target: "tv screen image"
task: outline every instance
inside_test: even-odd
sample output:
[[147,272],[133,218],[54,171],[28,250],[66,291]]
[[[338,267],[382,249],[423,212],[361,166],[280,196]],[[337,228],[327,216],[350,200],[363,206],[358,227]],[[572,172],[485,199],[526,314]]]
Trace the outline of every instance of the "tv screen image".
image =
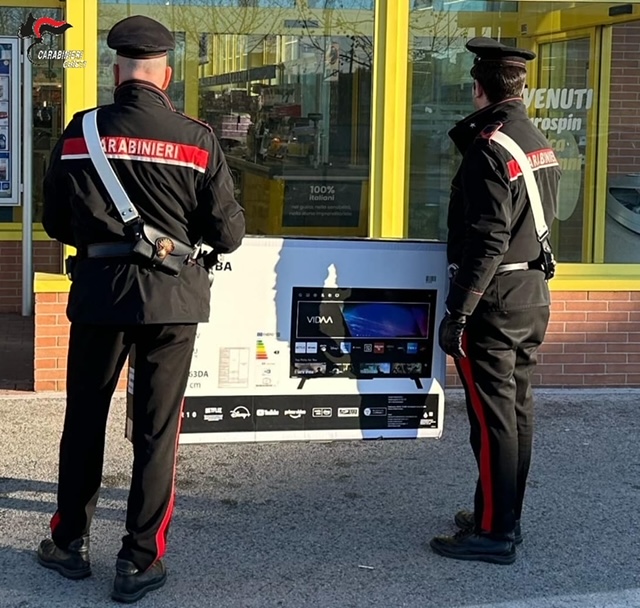
[[407,302],[397,303],[323,301],[319,302],[300,302],[297,310],[298,332],[296,337],[305,338],[335,337],[340,338],[399,339],[406,338],[427,339],[429,335],[429,317],[430,307],[429,303],[415,303]]
[[431,370],[437,290],[353,288],[294,287],[292,292],[291,359],[290,376],[303,378],[318,377],[387,378],[406,378],[430,377]]

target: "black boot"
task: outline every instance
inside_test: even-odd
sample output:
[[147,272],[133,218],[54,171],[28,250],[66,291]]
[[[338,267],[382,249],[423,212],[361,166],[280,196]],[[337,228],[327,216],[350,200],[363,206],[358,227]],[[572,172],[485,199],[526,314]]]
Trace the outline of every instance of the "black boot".
[[503,565],[512,564],[516,558],[515,544],[513,540],[499,540],[483,535],[479,535],[467,530],[461,530],[451,537],[447,536],[435,537],[429,543],[434,552],[445,557],[461,560],[480,561]]
[[[455,514],[454,520],[456,525],[459,528],[463,530],[473,530],[475,527],[475,519],[473,511],[461,510]],[[517,520],[515,524],[514,534],[515,538],[515,544],[518,545],[522,543],[523,539],[520,520]]]
[[132,603],[139,600],[149,592],[158,589],[164,585],[167,577],[166,570],[162,561],[157,561],[147,570],[143,572],[138,569],[133,563],[123,559],[118,559],[116,563],[116,576],[114,582],[112,594],[112,599],[125,603]]
[[56,571],[66,578],[74,580],[85,578],[91,575],[91,570],[89,552],[89,536],[87,535],[71,542],[67,548],[63,549],[59,547],[50,539],[43,540],[38,548],[37,555],[38,562],[43,566]]

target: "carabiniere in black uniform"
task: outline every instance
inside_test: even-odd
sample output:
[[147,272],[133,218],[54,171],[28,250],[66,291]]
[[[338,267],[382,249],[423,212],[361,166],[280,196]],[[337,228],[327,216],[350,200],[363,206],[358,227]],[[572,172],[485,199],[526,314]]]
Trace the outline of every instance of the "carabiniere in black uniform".
[[[74,116],[54,149],[45,182],[44,227],[51,237],[78,248],[67,311],[71,322],[87,324],[116,324],[125,325],[206,322],[210,309],[209,277],[202,264],[186,265],[177,278],[140,261],[132,265],[127,257],[130,229],[125,226],[111,203],[91,163],[83,137],[82,112]],[[195,246],[201,238],[218,253],[230,253],[240,245],[245,229],[243,209],[235,202],[233,181],[218,141],[209,127],[176,111],[165,93],[151,84],[140,81],[128,81],[115,88],[113,105],[102,107],[98,115],[98,127],[109,159],[125,190],[146,222],[181,242]]]
[[[448,216],[448,257],[451,281],[445,306],[451,318],[461,320],[461,348],[466,356],[453,356],[464,389],[471,428],[470,440],[479,468],[474,512],[460,512],[455,523],[487,538],[508,540],[504,560],[499,554],[495,559],[500,563],[508,563],[515,558],[512,539],[520,540],[519,524],[531,456],[533,424],[533,400],[530,379],[536,360],[536,352],[543,340],[549,320],[550,296],[542,254],[522,173],[518,164],[503,147],[490,138],[498,130],[512,138],[525,152],[533,169],[541,197],[547,227],[552,225],[557,198],[560,169],[550,144],[530,120],[521,97],[503,100],[471,114],[450,131],[450,137],[464,157],[453,181]],[[479,559],[472,541],[444,539],[431,541],[435,552],[461,559]],[[507,50],[496,42],[480,40],[491,49]],[[484,549],[479,539],[478,554]]]
[[[135,372],[133,380],[133,434],[134,460],[126,523],[127,532],[118,556],[113,598],[131,602],[163,584],[166,576],[162,561],[174,502],[175,465],[182,406],[198,323],[209,321],[210,282],[203,260],[183,264],[177,276],[132,253],[135,237],[130,227],[125,227],[89,157],[80,114],[75,115],[55,147],[45,181],[43,226],[50,236],[77,249],[67,312],[71,325],[68,357],[67,408],[60,448],[58,508],[51,522],[52,540],[43,541],[38,553],[41,563],[72,579],[89,575],[89,532],[101,482],[106,423],[111,399],[128,354]],[[129,80],[116,87],[113,104],[99,108],[97,126],[107,158],[144,223],[168,236],[155,244],[170,251],[178,244],[194,251],[201,239],[214,250],[210,256],[232,252],[240,246],[245,233],[244,211],[234,198],[233,180],[218,142],[209,126],[178,113],[164,91],[147,81]],[[126,57],[155,57],[174,46],[172,34],[156,21],[138,15],[119,22],[110,32],[109,45]]]

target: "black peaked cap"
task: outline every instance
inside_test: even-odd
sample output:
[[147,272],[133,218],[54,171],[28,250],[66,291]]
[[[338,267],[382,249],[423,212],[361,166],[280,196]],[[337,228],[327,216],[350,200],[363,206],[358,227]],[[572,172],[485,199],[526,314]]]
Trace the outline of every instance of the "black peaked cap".
[[466,45],[467,50],[475,54],[474,65],[483,62],[493,62],[498,64],[519,66],[525,68],[527,62],[536,58],[536,54],[528,50],[505,45],[491,38],[483,37],[477,37],[468,41]]
[[164,25],[153,19],[140,15],[136,15],[124,19],[115,24],[110,31],[107,38],[107,45],[121,56],[138,59],[146,59],[163,56],[170,50],[175,49],[175,41],[173,35]]

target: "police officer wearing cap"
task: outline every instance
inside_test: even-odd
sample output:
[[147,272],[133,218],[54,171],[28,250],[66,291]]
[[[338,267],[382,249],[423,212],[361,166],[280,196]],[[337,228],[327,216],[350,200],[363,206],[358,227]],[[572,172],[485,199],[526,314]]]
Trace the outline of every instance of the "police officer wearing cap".
[[[124,221],[92,159],[82,120],[88,111],[75,115],[56,144],[45,180],[43,225],[50,236],[77,249],[67,312],[71,325],[68,355],[67,406],[60,448],[57,510],[51,521],[51,538],[43,541],[38,550],[39,563],[73,580],[91,575],[89,548],[90,529],[101,482],[106,425],[111,399],[128,355],[133,367],[133,466],[126,521],[126,532],[117,559],[112,598],[124,602],[134,602],[166,582],[163,560],[174,501],[175,470],[181,411],[198,324],[209,320],[210,283],[208,269],[218,254],[231,253],[239,247],[245,234],[244,212],[234,198],[234,185],[219,143],[209,127],[176,111],[166,93],[172,70],[167,64],[167,51],[174,48],[174,37],[163,25],[147,17],[135,16],[120,21],[111,30],[106,43],[117,52],[114,103],[97,109],[97,128],[103,147],[108,161],[140,217],[132,223]],[[202,258],[200,244],[208,245],[208,255]]]
[[470,427],[470,441],[479,470],[473,511],[459,511],[453,520],[460,529],[454,536],[435,537],[429,544],[436,553],[450,558],[510,564],[516,559],[515,545],[522,541],[521,516],[532,447],[533,409],[531,377],[536,361],[536,352],[543,341],[549,320],[550,297],[547,280],[552,276],[553,263],[548,240],[538,238],[529,194],[520,165],[499,141],[498,132],[507,135],[523,150],[533,170],[547,227],[551,227],[556,209],[560,169],[550,144],[530,120],[522,98],[526,76],[526,62],[535,58],[533,52],[506,46],[489,38],[476,38],[468,42],[467,49],[476,55],[471,73],[473,80],[473,100],[477,111],[460,122],[448,133],[463,157],[452,184],[448,218],[448,255],[451,279],[444,318],[439,329],[440,348],[453,357],[465,391]]

